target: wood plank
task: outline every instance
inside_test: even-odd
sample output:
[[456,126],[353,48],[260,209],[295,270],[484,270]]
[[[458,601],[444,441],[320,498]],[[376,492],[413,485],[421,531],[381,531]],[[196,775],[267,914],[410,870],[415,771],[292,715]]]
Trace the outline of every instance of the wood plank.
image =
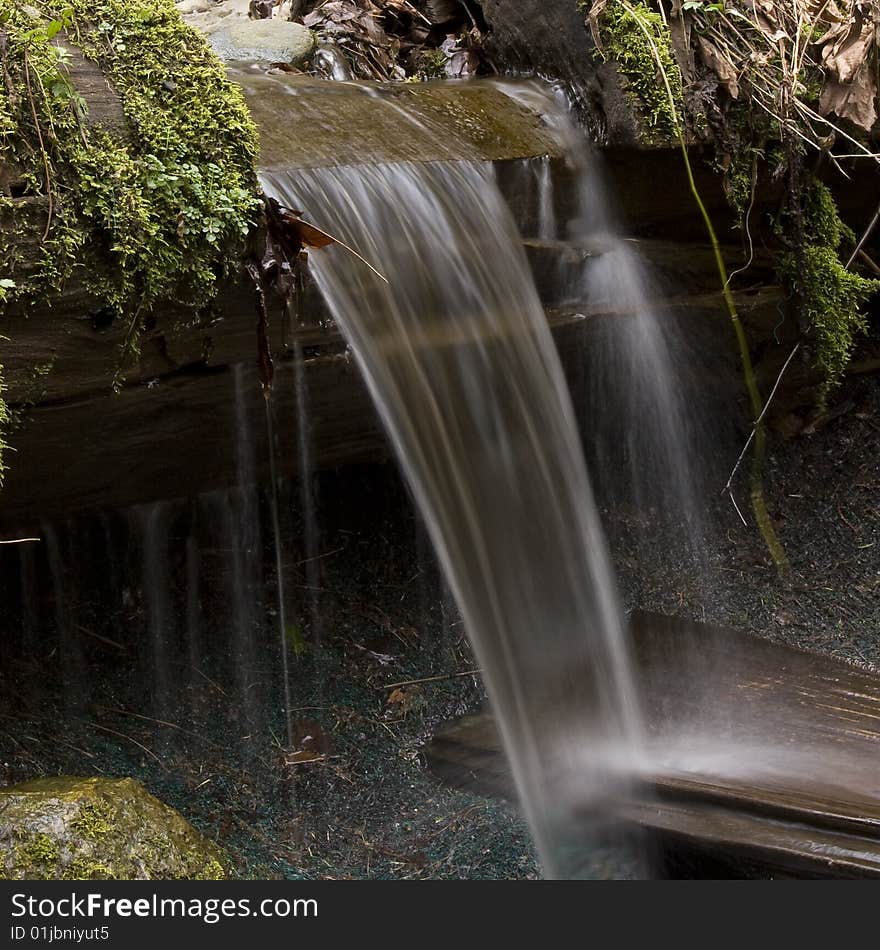
[[[630,620],[648,731],[646,766],[619,813],[625,820],[642,828],[674,851],[720,856],[736,865],[801,876],[880,877],[880,677],[869,671],[727,628],[637,612]],[[511,795],[511,781],[491,715],[485,714],[460,721],[436,737],[427,751],[430,765],[449,782],[496,795]]]

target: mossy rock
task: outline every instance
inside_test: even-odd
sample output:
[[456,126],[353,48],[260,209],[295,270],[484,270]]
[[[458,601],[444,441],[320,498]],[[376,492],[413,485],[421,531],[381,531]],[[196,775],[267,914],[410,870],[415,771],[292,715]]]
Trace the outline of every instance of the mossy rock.
[[180,815],[147,792],[141,784],[132,779],[61,777],[36,780],[0,790],[0,879],[43,880],[121,879],[126,880],[182,879],[218,880],[226,877],[223,854]]

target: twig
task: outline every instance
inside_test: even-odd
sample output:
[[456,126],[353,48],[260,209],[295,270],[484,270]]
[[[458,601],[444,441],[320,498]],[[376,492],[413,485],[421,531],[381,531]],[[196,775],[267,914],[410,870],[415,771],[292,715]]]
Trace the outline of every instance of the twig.
[[480,674],[484,671],[480,669],[473,669],[467,671],[428,677],[424,678],[398,682],[375,687],[374,688],[380,690],[388,690],[401,687],[426,683],[442,681],[456,678]]
[[198,668],[194,666],[190,667],[202,677],[223,696],[228,698],[228,695],[219,684]]
[[787,368],[800,346],[800,342],[797,342],[792,350],[779,373],[773,388],[760,414],[754,423],[749,436],[739,456],[721,493],[731,492],[731,485],[734,477],[772,401]]
[[32,542],[38,542],[42,540],[41,538],[31,537],[24,538],[5,540],[0,540],[0,545],[18,544]]
[[109,638],[99,634],[79,624],[74,624],[74,627],[86,635],[98,641],[111,646],[124,652],[128,649],[122,644]]
[[864,245],[880,219],[880,204],[874,214],[874,215],[852,253],[845,266],[845,269],[849,269],[856,258],[861,252]]
[[154,752],[134,738],[126,734],[92,722],[84,721],[86,725],[126,740],[132,743],[138,747],[153,759],[164,771],[169,772],[170,770]]
[[858,255],[860,260],[869,267],[874,274],[880,276],[880,266],[863,250],[859,250]]

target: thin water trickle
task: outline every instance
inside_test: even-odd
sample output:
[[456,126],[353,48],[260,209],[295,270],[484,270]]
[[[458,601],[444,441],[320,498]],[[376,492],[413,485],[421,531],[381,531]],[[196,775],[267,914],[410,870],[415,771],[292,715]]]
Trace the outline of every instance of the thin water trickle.
[[537,188],[538,207],[537,236],[543,240],[555,240],[558,236],[558,229],[554,199],[555,199],[552,163],[551,158],[546,156],[535,161],[534,169]]
[[290,682],[288,632],[286,613],[286,601],[282,543],[278,495],[278,482],[276,470],[276,455],[277,451],[272,403],[269,397],[264,399],[270,469],[270,485],[269,494],[276,576],[276,608],[283,680],[282,689],[287,745],[289,749],[294,749],[294,739]]
[[578,352],[577,378],[573,380],[591,479],[601,504],[615,508],[618,517],[651,521],[642,531],[661,531],[698,566],[704,556],[705,523],[696,460],[698,411],[688,396],[688,366],[697,361],[684,332],[664,306],[648,260],[640,254],[638,242],[622,239],[601,159],[572,122],[564,93],[534,84],[504,84],[499,87],[542,115],[566,147],[566,195],[557,196],[555,180],[544,159],[534,162],[538,188],[538,221],[556,221],[556,210],[567,198],[572,210],[567,220],[558,222],[557,236],[586,253],[571,266],[558,269],[557,303],[565,308],[580,309],[592,317]]
[[173,692],[170,657],[174,616],[171,601],[171,580],[169,568],[169,514],[165,503],[154,503],[138,510],[142,543],[142,584],[149,654],[150,682],[150,694],[152,713],[157,719],[168,719],[172,709]]
[[549,876],[576,874],[579,857],[568,853],[577,836],[578,815],[596,819],[625,786],[640,743],[641,723],[622,618],[591,493],[565,381],[514,222],[488,170],[464,163],[349,167],[266,176],[265,188],[286,206],[306,208],[312,221],[354,246],[389,279],[387,284],[341,247],[311,255],[311,269],[335,317],[346,334],[397,451],[460,609],[485,677],[523,804]]
[[321,589],[320,540],[315,493],[312,422],[305,362],[301,344],[295,340],[293,344],[293,360],[297,418],[296,422],[300,511],[302,523],[303,561],[305,580],[305,590],[306,616],[310,634],[315,644],[320,644],[322,636],[321,613]]
[[38,596],[37,591],[36,564],[36,548],[31,544],[21,544],[20,549],[20,597],[22,608],[22,631],[21,642],[26,653],[33,654],[37,645],[39,619],[37,609]]
[[73,625],[68,598],[68,585],[65,565],[72,563],[72,559],[62,551],[62,538],[67,538],[67,532],[61,533],[55,526],[46,524],[41,532],[45,542],[51,576],[56,628],[58,639],[58,660],[63,688],[63,702],[67,711],[75,711],[81,707],[84,701],[83,662],[81,646]]
[[262,588],[262,559],[258,488],[255,466],[254,428],[250,414],[249,393],[257,386],[256,374],[247,375],[245,364],[236,364],[233,368],[236,434],[235,446],[238,484],[234,490],[224,494],[218,500],[224,549],[226,553],[226,570],[232,649],[233,671],[243,753],[249,755],[256,746],[251,737],[260,731],[263,712],[256,672],[258,665],[256,634],[261,622],[259,592]]
[[198,676],[197,671],[202,667],[204,652],[204,631],[201,580],[201,554],[197,537],[193,532],[186,537],[186,655],[189,671],[190,684],[194,684]]

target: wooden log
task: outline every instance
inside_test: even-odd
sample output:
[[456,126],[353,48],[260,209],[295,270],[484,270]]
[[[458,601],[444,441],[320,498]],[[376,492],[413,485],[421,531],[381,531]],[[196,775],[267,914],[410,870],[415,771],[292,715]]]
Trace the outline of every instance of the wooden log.
[[[661,842],[671,868],[722,867],[735,876],[769,874],[805,877],[880,877],[880,676],[823,656],[803,652],[734,630],[638,612],[631,619],[640,687],[644,698],[649,750],[647,771],[635,779],[633,795],[619,806],[615,815]],[[465,718],[437,736],[427,750],[430,766],[447,781],[496,795],[511,795],[511,781],[490,714]]]

